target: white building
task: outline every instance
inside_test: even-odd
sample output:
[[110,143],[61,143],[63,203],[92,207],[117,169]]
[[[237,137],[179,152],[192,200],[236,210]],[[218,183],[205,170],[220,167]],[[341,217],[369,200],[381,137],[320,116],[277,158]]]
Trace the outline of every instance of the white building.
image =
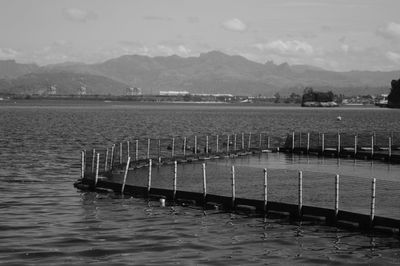
[[126,95],[129,96],[142,95],[142,90],[139,88],[135,87],[131,88],[133,87],[128,87],[130,88],[126,88]]
[[52,86],[48,87],[47,92],[48,95],[56,95],[57,91],[57,89],[55,85],[50,85]]
[[85,86],[81,86],[78,90],[78,95],[86,95],[87,94],[87,90]]
[[187,91],[160,91],[159,95],[164,96],[183,96],[191,94]]

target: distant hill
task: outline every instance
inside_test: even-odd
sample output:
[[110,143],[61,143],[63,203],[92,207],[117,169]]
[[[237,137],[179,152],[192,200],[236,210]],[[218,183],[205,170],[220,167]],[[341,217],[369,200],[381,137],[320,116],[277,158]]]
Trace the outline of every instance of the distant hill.
[[19,76],[38,71],[40,67],[35,64],[24,64],[16,63],[15,60],[0,60],[0,79],[10,79],[15,78]]
[[238,95],[272,95],[277,92],[285,94],[292,92],[301,93],[305,87],[312,87],[324,91],[331,90],[337,93],[342,93],[349,95],[387,93],[389,89],[391,80],[400,76],[400,71],[383,72],[361,71],[339,72],[327,71],[320,68],[304,65],[297,65],[291,66],[286,63],[278,65],[271,62],[264,64],[257,63],[240,56],[232,56],[216,51],[212,51],[196,57],[183,58],[178,56],[154,57],[135,55],[127,55],[112,59],[101,63],[88,65],[84,64],[54,65],[51,69],[56,69],[101,75],[135,86],[141,87],[145,93],[157,93],[161,90],[185,90],[195,93],[230,93]]
[[125,94],[125,90],[129,85],[107,78],[107,77],[88,74],[83,74],[67,72],[45,72],[43,73],[32,73],[21,76],[15,79],[7,80],[0,80],[0,88],[3,87],[0,91],[4,93],[27,94],[45,94],[50,86],[53,85],[57,88],[57,94],[67,95],[78,94],[78,91],[82,85],[85,85],[87,94],[102,94],[121,95]]
[[[269,62],[262,64],[254,62],[240,56],[232,56],[216,51],[212,51],[196,57],[183,58],[175,55],[164,57],[152,57],[137,55],[126,55],[95,64],[88,64],[68,62],[33,69],[32,73],[40,74],[63,73],[103,77],[126,86],[139,87],[147,94],[157,94],[162,90],[184,90],[194,93],[228,93],[238,95],[262,95],[271,96],[278,92],[283,95],[293,92],[301,94],[305,87],[312,87],[320,91],[332,90],[335,94],[355,95],[389,93],[391,80],[400,78],[400,71],[381,72],[365,71],[335,72],[305,65],[291,65],[284,63],[279,65]],[[83,78],[85,83],[92,88],[100,86],[100,79]],[[115,94],[114,86],[104,85],[100,91]],[[61,76],[57,75],[59,81]],[[94,82],[92,86],[89,82]]]

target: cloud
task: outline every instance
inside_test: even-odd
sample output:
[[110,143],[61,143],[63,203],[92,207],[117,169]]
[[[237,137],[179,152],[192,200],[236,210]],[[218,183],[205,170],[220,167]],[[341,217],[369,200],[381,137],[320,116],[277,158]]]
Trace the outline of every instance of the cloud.
[[197,17],[187,17],[186,19],[188,23],[195,24],[200,22],[200,19]]
[[148,20],[159,21],[168,22],[173,21],[173,19],[169,17],[155,16],[147,16],[143,17],[144,20]]
[[14,59],[19,53],[16,51],[10,48],[0,48],[0,59]]
[[400,55],[399,53],[395,53],[395,52],[390,51],[386,53],[386,57],[393,62],[400,65]]
[[321,28],[322,31],[327,32],[328,32],[333,30],[332,26],[326,25],[322,25]]
[[346,53],[349,51],[350,47],[348,44],[341,44],[340,48],[342,48],[340,49]]
[[66,8],[63,10],[63,14],[66,19],[76,22],[86,22],[90,20],[94,20],[97,19],[97,14],[91,11],[87,10],[80,9],[76,8]]
[[222,23],[223,28],[227,29],[225,30],[236,31],[241,32],[246,30],[247,28],[246,24],[244,23],[240,20],[236,18],[232,18],[234,19],[230,19],[223,22]]
[[177,55],[185,57],[189,56],[191,53],[191,49],[188,48],[182,44],[178,45],[174,45],[158,44],[155,48],[151,50],[151,54],[152,54],[155,56],[159,55],[163,56],[168,55],[166,56]]
[[400,24],[393,22],[391,22],[389,23],[383,27],[378,28],[377,33],[380,36],[387,39],[400,39]]
[[280,54],[301,54],[310,55],[314,53],[314,50],[312,46],[306,42],[295,40],[284,41],[280,40],[276,40],[271,42],[265,43],[260,43],[253,45],[257,48],[262,51],[273,51]]
[[178,47],[178,51],[180,55],[188,56],[190,53],[192,51],[183,45],[179,45]]

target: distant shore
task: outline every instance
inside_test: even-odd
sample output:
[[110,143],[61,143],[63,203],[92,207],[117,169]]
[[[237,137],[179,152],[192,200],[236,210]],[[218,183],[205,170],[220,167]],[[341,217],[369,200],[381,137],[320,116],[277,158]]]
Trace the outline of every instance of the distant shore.
[[[114,97],[110,98],[94,97],[45,97],[13,98],[3,98],[0,102],[0,107],[3,106],[104,106],[104,107],[117,105],[124,106],[167,105],[171,105],[182,106],[186,105],[207,106],[214,106],[227,107],[231,106],[240,107],[271,107],[306,108],[330,109],[330,107],[301,107],[301,105],[297,103],[283,103],[281,102],[277,103],[268,101],[258,102],[248,102],[244,103],[240,102],[204,101],[196,101],[168,100],[158,101],[142,99],[143,100],[124,98],[126,97]],[[361,109],[370,108],[377,108],[375,109],[383,108],[371,104],[361,105],[340,105],[334,109],[341,108]]]

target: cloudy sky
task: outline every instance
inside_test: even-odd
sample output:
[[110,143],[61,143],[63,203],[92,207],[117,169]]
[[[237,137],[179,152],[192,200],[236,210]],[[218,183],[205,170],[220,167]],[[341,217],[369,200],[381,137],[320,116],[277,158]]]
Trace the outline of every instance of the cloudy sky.
[[275,63],[306,64],[337,71],[358,70],[400,70],[400,0],[111,0],[0,0],[0,59],[14,59],[18,62],[34,62],[41,65],[71,61],[77,61],[89,63],[99,62],[126,54],[136,54],[152,56],[164,56],[176,54],[183,57],[197,56],[201,53],[216,50],[229,54],[241,55],[251,60],[263,63],[273,60]]

